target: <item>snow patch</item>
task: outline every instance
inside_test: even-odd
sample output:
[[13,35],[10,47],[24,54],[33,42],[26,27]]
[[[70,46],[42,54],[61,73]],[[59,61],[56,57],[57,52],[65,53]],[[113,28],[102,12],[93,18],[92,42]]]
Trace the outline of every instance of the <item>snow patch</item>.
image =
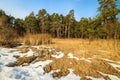
[[120,68],[120,65],[115,64],[111,63],[107,63],[109,64],[113,67],[120,72],[120,70],[116,69],[119,68]]
[[24,56],[28,57],[33,56],[35,52],[32,51],[32,49],[29,49],[29,51],[27,53],[19,55],[21,56],[19,57],[24,57]]
[[73,69],[69,69],[70,73],[66,76],[65,77],[61,77],[59,80],[80,80],[80,77],[74,74],[73,72],[74,70]]
[[101,58],[101,59],[106,61],[109,62],[116,62],[114,61],[109,59]]
[[86,76],[86,78],[88,78],[89,80],[89,78],[93,80],[106,80],[103,78],[95,78],[90,76]]
[[52,62],[52,60],[47,60],[45,61],[40,61],[33,64],[31,64],[29,65],[36,68],[40,66],[43,67],[44,67],[48,64]]
[[69,53],[68,56],[69,58],[73,58],[77,60],[83,60],[88,62],[92,62],[90,61],[91,57],[90,59],[84,58],[79,58],[75,56],[71,53]]
[[79,58],[75,56],[71,53],[69,53],[68,56],[69,58],[73,58],[77,60],[79,60]]
[[100,74],[104,76],[108,76],[110,79],[111,80],[120,80],[120,78],[117,77],[117,76],[109,74],[104,74],[106,73],[99,72]]
[[[79,60],[83,60],[90,63],[92,62],[88,59],[84,58],[80,58]],[[91,58],[90,57],[90,59],[91,59]]]

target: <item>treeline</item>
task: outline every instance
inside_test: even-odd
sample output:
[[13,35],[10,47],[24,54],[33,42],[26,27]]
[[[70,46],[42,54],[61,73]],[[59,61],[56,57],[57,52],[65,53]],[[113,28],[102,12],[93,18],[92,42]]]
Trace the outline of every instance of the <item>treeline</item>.
[[98,1],[100,5],[98,9],[99,13],[95,18],[84,18],[84,17],[79,20],[81,21],[77,21],[74,16],[74,10],[70,10],[68,14],[64,16],[64,15],[56,13],[54,13],[50,15],[45,9],[39,10],[37,14],[34,14],[34,12],[32,12],[27,16],[26,16],[24,20],[22,19],[17,18],[17,19],[12,16],[7,16],[3,10],[0,10],[0,30],[6,29],[8,30],[13,29],[16,35],[17,34],[19,36],[23,36],[27,34],[50,34],[53,36],[51,37],[60,38],[83,38],[94,39],[98,38],[103,39],[109,39],[111,38],[120,39],[120,19],[116,17],[120,12],[120,10],[118,7],[117,9],[118,1],[119,0],[98,0]]

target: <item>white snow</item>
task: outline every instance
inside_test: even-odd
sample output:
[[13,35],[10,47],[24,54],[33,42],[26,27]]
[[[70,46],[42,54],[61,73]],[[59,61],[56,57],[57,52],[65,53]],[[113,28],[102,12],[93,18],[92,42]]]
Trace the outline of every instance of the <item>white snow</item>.
[[74,70],[73,69],[69,69],[70,73],[66,76],[65,77],[61,77],[59,80],[80,80],[80,77],[74,74],[73,72]]
[[31,46],[37,49],[40,49],[40,46]]
[[33,64],[31,64],[29,65],[36,68],[40,66],[43,67],[44,67],[48,64],[52,62],[52,60],[47,60],[45,61],[40,61]]
[[90,60],[91,58],[86,59],[88,58],[81,58],[78,60],[83,60],[87,62],[92,62]]
[[120,64],[119,64],[107,63],[109,64],[113,67],[120,72],[120,70],[119,70],[116,68],[120,68]]
[[[52,60],[40,61],[33,64],[31,64],[28,66],[21,67],[23,66],[15,67],[8,67],[5,65],[12,63],[16,61],[17,59],[12,56],[16,55],[15,52],[11,53],[9,52],[10,50],[6,48],[0,48],[0,80],[49,80],[47,79],[52,80],[54,80],[52,76],[49,74],[44,75],[43,72],[44,74],[44,70],[43,70],[46,65],[52,62]],[[23,56],[29,56],[33,55],[34,52],[30,49],[30,51]],[[17,56],[18,54],[22,56],[24,55],[19,52],[17,52]]]
[[69,53],[68,56],[69,58],[73,58],[77,60],[79,60],[79,58],[75,56],[71,53]]
[[30,50],[26,53],[22,54],[20,54],[20,57],[27,56],[25,57],[33,56],[35,52],[32,51],[32,49],[28,49]]
[[4,48],[0,48],[0,56],[1,54],[0,61],[0,65],[6,65],[12,63],[16,61],[16,57],[15,59],[11,53],[9,53],[10,50]]
[[86,76],[86,78],[88,78],[89,80],[89,78],[93,80],[106,80],[103,78],[95,78],[90,76]]
[[111,80],[120,80],[120,78],[117,77],[117,76],[109,74],[104,74],[106,73],[99,72],[100,74],[104,76],[108,76],[110,79]]
[[[31,56],[36,52],[33,52],[30,48],[28,52],[24,54],[19,51],[11,52],[9,51],[14,50],[16,49],[0,48],[0,80],[79,80],[80,78],[80,77],[75,75],[72,71],[74,70],[70,69],[70,74],[69,74],[66,76],[59,79],[57,78],[53,78],[52,75],[53,72],[57,72],[61,70],[58,70],[60,69],[52,71],[49,73],[44,74],[44,67],[48,64],[52,62],[52,60],[40,61],[33,63],[32,63],[28,66],[24,66],[12,67],[8,67],[5,65],[13,63],[18,60],[12,56],[14,56],[17,55],[22,57],[23,56]],[[56,52],[56,55],[52,55],[53,57],[58,58],[62,58],[64,55],[64,53],[60,52]],[[40,49],[40,47],[35,46],[38,48],[36,49]]]
[[50,55],[53,57],[57,58],[61,58],[65,55],[64,54],[63,52],[56,52],[56,54],[54,55]]
[[99,58],[108,62],[116,62],[114,61],[109,59],[101,58]]
[[69,53],[68,56],[69,58],[73,58],[77,60],[83,60],[88,62],[92,62],[89,60],[92,58],[79,58],[75,56],[71,53]]
[[120,68],[120,65],[111,63],[107,63],[109,64],[115,68]]

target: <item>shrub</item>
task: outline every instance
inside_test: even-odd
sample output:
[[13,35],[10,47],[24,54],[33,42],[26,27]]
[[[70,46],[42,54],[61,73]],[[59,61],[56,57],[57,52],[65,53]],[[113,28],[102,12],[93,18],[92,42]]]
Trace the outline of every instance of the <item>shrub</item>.
[[13,47],[17,45],[18,43],[17,37],[18,38],[16,31],[12,28],[8,27],[0,27],[0,46],[9,47]]
[[22,41],[23,41],[24,44],[29,45],[37,45],[46,44],[50,44],[52,40],[52,39],[51,35],[47,34],[29,34],[25,36]]

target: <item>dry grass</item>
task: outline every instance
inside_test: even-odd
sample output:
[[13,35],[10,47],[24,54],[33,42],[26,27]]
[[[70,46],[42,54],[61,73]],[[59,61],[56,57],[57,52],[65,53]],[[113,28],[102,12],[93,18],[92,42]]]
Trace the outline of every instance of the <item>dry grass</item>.
[[28,64],[32,62],[38,57],[34,56],[29,56],[31,57],[18,57],[18,61],[12,64],[8,64],[9,67],[11,67],[23,65],[25,64],[30,65]]
[[[106,80],[110,80],[108,76],[105,76],[99,73],[100,72],[107,74],[111,74],[116,76],[120,78],[120,72],[114,68],[114,67],[109,64],[109,61],[105,61],[103,58],[107,59],[114,60],[114,64],[117,64],[118,61],[120,61],[120,42],[116,40],[94,40],[92,41],[80,39],[53,39],[53,42],[55,42],[55,44],[48,45],[58,50],[63,50],[61,51],[65,52],[65,56],[63,58],[59,59],[54,59],[53,62],[46,66],[44,70],[45,70],[45,72],[49,73],[50,71],[60,69],[60,71],[58,72],[54,72],[52,76],[60,78],[62,76],[66,76],[68,73],[68,69],[71,68],[73,69],[75,74],[80,76],[81,78],[81,80],[91,80],[90,78],[86,78],[86,76],[91,76],[96,78],[100,78],[102,77]],[[84,60],[79,60],[68,58],[68,55],[66,54],[70,53],[71,51],[75,56],[79,58],[83,58],[90,59],[91,62],[88,62]],[[62,74],[64,71],[65,75]]]
[[52,42],[52,38],[51,35],[47,34],[29,34],[27,35],[23,38],[20,39],[21,42],[26,45],[37,45],[46,44],[50,44]]
[[100,78],[102,77],[106,79],[107,78],[109,77],[100,74],[99,72],[101,72],[107,74],[111,74],[116,76],[120,78],[120,72],[110,65],[108,64],[109,63],[101,59],[92,59],[92,62],[91,63],[83,60],[78,60],[72,59],[65,57],[64,57],[60,59],[55,59],[52,63],[48,64],[44,69],[46,73],[48,73],[52,71],[53,70],[59,70],[57,69],[61,70],[59,72],[55,72],[53,73],[53,77],[57,77],[59,78],[63,76],[65,76],[69,74],[69,69],[73,69],[75,74],[80,76],[82,79],[83,80],[90,80],[84,77],[88,76],[91,76],[96,78]]
[[82,57],[88,58],[93,56],[96,55],[100,57],[107,58],[114,60],[120,60],[120,41],[118,40],[96,40],[90,41],[86,39],[87,40],[83,39],[53,39],[53,42],[55,42],[55,44],[51,44],[48,46],[52,46],[51,47],[56,49],[59,50],[63,51],[66,55],[67,54],[71,52],[76,56],[81,58]]
[[14,29],[13,29],[9,27],[0,27],[0,46],[5,47],[13,47],[17,46],[19,41],[18,40],[17,38],[18,36]]

